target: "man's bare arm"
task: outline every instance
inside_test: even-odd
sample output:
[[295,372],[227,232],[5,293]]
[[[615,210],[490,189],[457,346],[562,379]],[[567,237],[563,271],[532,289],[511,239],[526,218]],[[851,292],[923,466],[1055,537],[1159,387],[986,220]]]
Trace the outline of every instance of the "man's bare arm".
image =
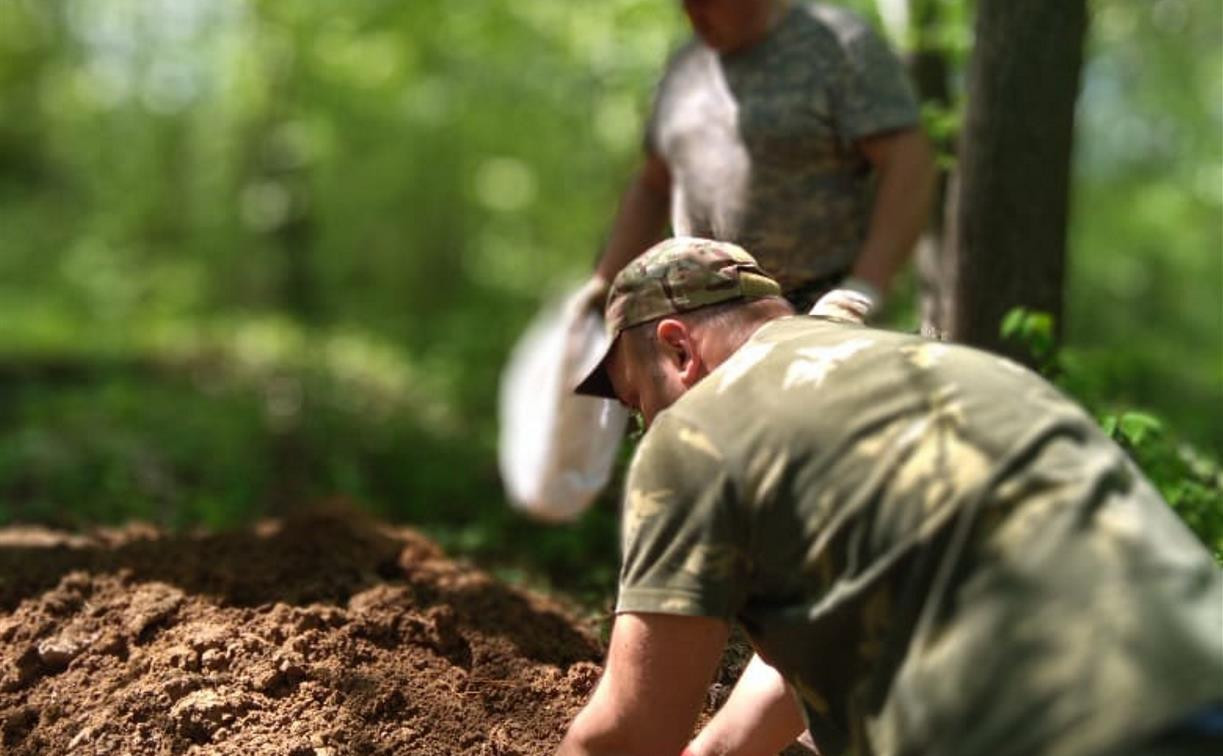
[[665,163],[658,155],[648,152],[644,162],[632,179],[622,195],[619,208],[602,255],[596,267],[595,276],[606,285],[631,260],[663,237],[669,214],[670,202],[671,176]]
[[728,634],[728,623],[718,619],[643,613],[623,613],[615,619],[604,674],[586,706],[572,722],[557,756],[582,756],[597,754],[678,754],[689,739]]
[[875,287],[881,295],[886,295],[898,270],[904,265],[928,220],[935,179],[935,168],[932,149],[927,138],[918,127],[869,137],[859,140],[857,144],[877,173],[875,198],[866,238],[851,275]]
[[692,742],[687,753],[693,756],[772,756],[793,742],[803,731],[805,724],[797,703],[781,675],[758,656],[754,656],[741,675],[729,699]]

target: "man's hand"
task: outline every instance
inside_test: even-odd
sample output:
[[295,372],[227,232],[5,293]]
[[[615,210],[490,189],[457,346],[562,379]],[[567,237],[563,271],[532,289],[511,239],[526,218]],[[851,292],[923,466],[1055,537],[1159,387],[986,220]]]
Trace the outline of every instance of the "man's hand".
[[647,613],[624,613],[617,616],[613,628],[605,671],[590,701],[576,717],[559,749],[558,756],[583,756],[587,754],[678,754],[690,737],[730,630],[725,620]]
[[578,301],[583,311],[590,310],[597,310],[601,315],[604,310],[608,293],[610,288],[610,282],[602,276],[596,273],[584,284],[578,294]]
[[771,756],[795,741],[804,728],[805,723],[797,702],[781,675],[758,656],[753,656],[726,703],[687,748],[685,756]]

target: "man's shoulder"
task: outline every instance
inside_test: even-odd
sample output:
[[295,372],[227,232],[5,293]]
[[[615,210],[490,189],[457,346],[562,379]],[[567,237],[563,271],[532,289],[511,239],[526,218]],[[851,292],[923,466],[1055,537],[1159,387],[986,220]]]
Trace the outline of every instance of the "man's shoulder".
[[826,318],[801,315],[775,319],[763,325],[745,343],[695,387],[678,400],[675,405],[678,414],[693,421],[708,417],[712,423],[725,416],[728,403],[750,402],[784,386],[795,361],[831,348],[835,353],[887,345],[891,348],[921,339],[917,337]]
[[854,11],[845,7],[818,2],[800,2],[798,6],[803,22],[823,29],[843,44],[850,42],[863,34],[873,34],[873,28],[866,18]]
[[[704,464],[735,477],[747,470],[762,447],[792,433],[816,433],[821,425],[814,423],[804,430],[796,430],[800,417],[812,418],[842,403],[835,392],[804,393],[800,398],[787,398],[788,393],[871,349],[890,349],[919,339],[908,335],[809,316],[791,316],[767,322],[731,356],[655,418],[639,449],[639,457],[647,458],[656,474],[665,471],[673,485],[682,480],[697,486],[703,478],[691,470],[701,471]],[[805,410],[796,414],[797,401]]]
[[712,51],[695,36],[691,36],[678,47],[671,52],[664,67],[664,77],[673,75],[677,72],[691,69],[695,66],[703,66],[702,59],[714,55]]
[[869,50],[881,45],[881,38],[873,25],[863,16],[852,10],[839,6],[822,3],[800,2],[792,13],[787,47],[804,49],[828,58],[850,62],[858,60]]
[[[894,347],[905,343],[923,341],[920,336],[878,328],[839,317],[799,314],[773,320],[761,326],[743,346],[749,348],[754,346],[756,351],[783,360],[788,353],[820,346],[833,346],[844,343],[868,340],[873,344],[886,342]],[[737,351],[731,359],[739,356]]]

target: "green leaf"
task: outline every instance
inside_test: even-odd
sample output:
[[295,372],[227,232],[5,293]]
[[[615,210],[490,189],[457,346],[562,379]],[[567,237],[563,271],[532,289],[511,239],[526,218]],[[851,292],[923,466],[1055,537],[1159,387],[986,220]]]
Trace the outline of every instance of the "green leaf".
[[1027,314],[1026,308],[1017,307],[1011,309],[1004,317],[1000,329],[1000,334],[1004,339],[1019,338]]
[[1138,446],[1148,439],[1160,434],[1163,429],[1163,424],[1157,417],[1141,412],[1127,412],[1119,419],[1119,427],[1124,438],[1134,446]]
[[1004,317],[1000,327],[1000,334],[1005,339],[1015,341],[1024,346],[1031,355],[1043,363],[1049,362],[1056,348],[1054,332],[1055,320],[1050,313],[1029,310],[1023,307],[1017,307],[1010,310]]
[[1099,420],[1100,426],[1107,435],[1114,438],[1118,425],[1118,419],[1116,415],[1110,413],[1102,416]]

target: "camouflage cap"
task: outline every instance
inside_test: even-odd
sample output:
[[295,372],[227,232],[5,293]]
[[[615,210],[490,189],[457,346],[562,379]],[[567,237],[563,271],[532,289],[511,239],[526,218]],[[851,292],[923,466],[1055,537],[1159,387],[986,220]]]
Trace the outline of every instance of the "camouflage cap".
[[605,310],[608,341],[597,362],[575,389],[578,394],[616,398],[606,367],[606,361],[620,333],[631,327],[667,316],[738,299],[753,299],[781,295],[780,285],[764,271],[750,254],[735,244],[691,237],[676,237],[658,243],[629,263],[616,277],[609,291]]

